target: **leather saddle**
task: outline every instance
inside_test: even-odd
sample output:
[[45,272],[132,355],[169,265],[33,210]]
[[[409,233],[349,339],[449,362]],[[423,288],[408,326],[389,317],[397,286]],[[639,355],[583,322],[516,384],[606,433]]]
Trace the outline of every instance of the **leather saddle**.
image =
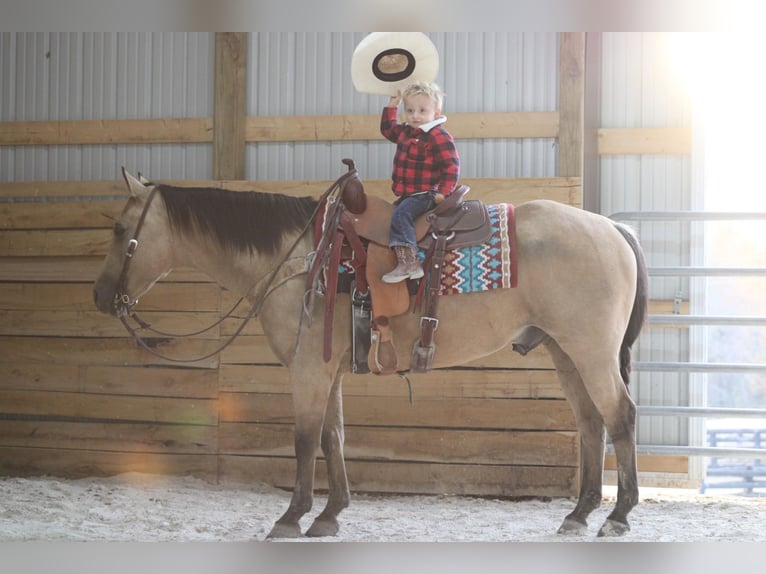
[[[337,272],[341,251],[350,247],[355,276],[351,289],[353,326],[352,347],[352,366],[354,373],[370,372],[368,357],[373,358],[374,373],[393,373],[398,369],[395,351],[389,365],[381,365],[378,360],[378,345],[392,341],[387,318],[407,312],[410,305],[409,291],[404,283],[386,284],[379,278],[395,266],[395,258],[388,246],[393,204],[381,198],[367,195],[352,159],[343,159],[348,169],[325,193],[320,201],[325,203],[325,215],[321,223],[316,223],[316,256],[308,277],[309,288],[314,288],[319,267],[324,267],[326,278],[324,360],[328,361],[331,355],[332,321],[337,283]],[[464,199],[470,188],[462,184],[432,210],[420,216],[415,223],[418,246],[426,251],[425,277],[419,291],[424,294],[420,336],[413,346],[410,369],[414,372],[426,372],[430,370],[434,352],[433,336],[438,324],[436,312],[442,265],[446,251],[483,243],[491,237],[491,228],[486,205],[482,201]],[[372,342],[376,345],[370,354],[372,328]]]
[[[491,228],[486,205],[478,200],[464,200],[464,196],[471,190],[468,186],[461,185],[432,210],[416,218],[415,227],[419,247],[426,250],[432,247],[438,234],[447,233],[449,237],[447,244],[450,249],[456,249],[482,243],[491,237]],[[364,204],[364,210],[357,212],[351,210],[354,229],[359,236],[383,246],[388,246],[391,218],[394,207],[392,203],[374,196],[366,196],[364,203],[357,200],[353,204]],[[346,206],[346,193],[340,199]],[[355,196],[359,191],[351,191],[351,197]]]

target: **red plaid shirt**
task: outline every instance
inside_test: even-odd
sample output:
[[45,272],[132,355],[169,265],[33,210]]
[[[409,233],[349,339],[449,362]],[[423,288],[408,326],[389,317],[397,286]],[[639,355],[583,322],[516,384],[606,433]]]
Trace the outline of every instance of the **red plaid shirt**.
[[428,131],[397,123],[397,107],[384,107],[381,119],[381,134],[389,140],[397,144],[393,164],[392,181],[392,191],[398,196],[427,191],[434,191],[446,196],[452,192],[456,185],[459,176],[460,166],[459,156],[452,137],[441,124],[433,127]]

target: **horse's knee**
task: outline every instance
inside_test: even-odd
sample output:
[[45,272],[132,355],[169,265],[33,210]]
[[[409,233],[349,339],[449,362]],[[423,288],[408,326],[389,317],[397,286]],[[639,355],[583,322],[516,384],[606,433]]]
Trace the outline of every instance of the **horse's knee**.
[[637,408],[634,402],[629,397],[627,400],[623,401],[617,413],[607,423],[607,430],[614,444],[625,442],[631,444],[635,443],[636,422]]
[[321,437],[321,448],[325,454],[335,452],[344,444],[344,434],[342,429],[334,428],[324,428]]

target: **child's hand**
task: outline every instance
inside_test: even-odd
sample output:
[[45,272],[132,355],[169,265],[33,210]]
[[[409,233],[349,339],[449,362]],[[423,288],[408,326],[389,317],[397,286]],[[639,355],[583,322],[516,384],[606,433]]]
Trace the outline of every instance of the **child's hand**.
[[435,193],[433,197],[434,197],[434,200],[437,205],[442,202],[445,198],[445,197],[443,194],[439,193]]
[[398,108],[398,106],[401,101],[401,90],[397,90],[396,94],[391,96],[387,107],[394,107]]

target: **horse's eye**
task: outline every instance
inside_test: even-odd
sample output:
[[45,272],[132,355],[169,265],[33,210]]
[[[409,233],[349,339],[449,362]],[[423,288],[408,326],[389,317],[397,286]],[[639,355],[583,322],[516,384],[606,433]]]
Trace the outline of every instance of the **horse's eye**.
[[126,233],[126,229],[120,222],[116,222],[114,225],[113,230],[114,236],[118,238],[122,237]]

